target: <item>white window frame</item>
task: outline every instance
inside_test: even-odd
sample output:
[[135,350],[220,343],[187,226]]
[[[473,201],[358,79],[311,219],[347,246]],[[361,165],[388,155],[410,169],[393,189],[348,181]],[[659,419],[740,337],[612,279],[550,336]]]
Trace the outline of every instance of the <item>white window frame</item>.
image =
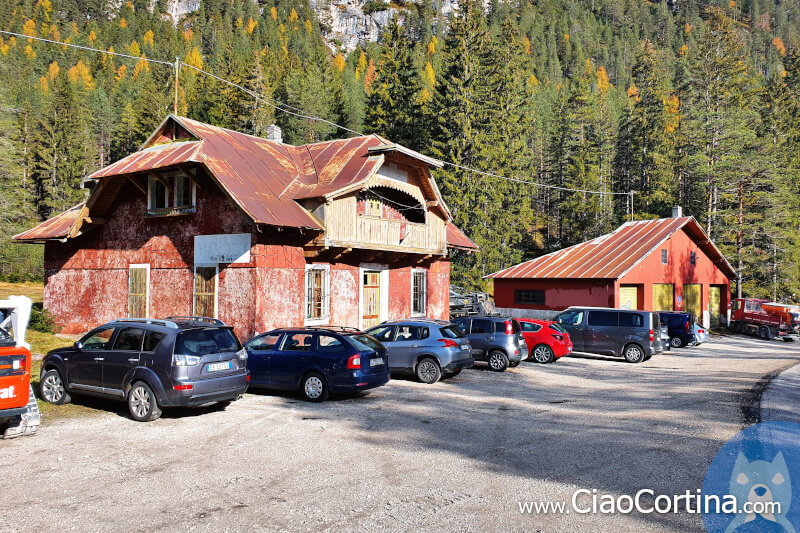
[[[415,317],[423,317],[427,315],[427,306],[428,302],[427,297],[427,290],[428,286],[427,281],[427,270],[418,268],[412,268],[411,271],[410,289],[411,293],[410,308],[410,316]],[[421,312],[414,310],[414,285],[415,275],[420,273],[424,274],[422,275],[424,285],[422,293],[423,303],[423,311]]]
[[145,292],[146,300],[146,312],[144,317],[134,317],[137,318],[149,318],[150,316],[150,270],[150,263],[146,264],[129,264],[128,289],[128,315],[130,315],[130,270],[137,268],[142,268],[146,269],[146,294]]
[[[189,207],[196,208],[196,187],[194,182],[188,174],[180,172],[181,173],[176,173],[172,176],[173,186],[173,206],[178,208],[183,207]],[[191,200],[191,204],[181,205],[178,204],[178,192],[177,181],[179,178],[187,180],[189,184]]]
[[661,261],[662,265],[668,265],[669,263],[669,253],[668,249],[661,249]]
[[[303,309],[304,325],[308,326],[313,325],[328,325],[330,320],[331,312],[330,304],[331,300],[330,288],[331,284],[330,279],[330,265],[316,264],[306,264],[304,271],[304,279],[303,284],[304,290]],[[308,278],[308,271],[317,270],[323,271],[323,308],[322,317],[318,319],[314,319],[308,318],[309,295]]]
[[163,209],[169,207],[169,199],[168,190],[166,186],[164,186],[165,190],[164,195],[164,199],[165,207],[161,208],[159,207],[155,207],[153,203],[154,198],[153,195],[153,183],[159,183],[164,184],[154,176],[148,176],[147,193],[147,210]]
[[208,317],[218,319],[219,309],[219,263],[195,263],[193,268],[192,289],[192,315],[196,316],[195,286],[196,280],[196,271],[198,267],[214,267],[216,270],[214,280],[215,281],[214,288],[214,317]]

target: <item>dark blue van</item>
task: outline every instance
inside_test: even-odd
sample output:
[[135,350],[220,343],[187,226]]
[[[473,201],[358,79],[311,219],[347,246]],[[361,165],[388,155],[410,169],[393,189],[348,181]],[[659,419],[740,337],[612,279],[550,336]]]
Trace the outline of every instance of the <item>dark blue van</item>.
[[298,390],[309,401],[320,402],[325,400],[330,393],[346,393],[366,390],[386,384],[391,379],[386,350],[383,345],[374,338],[356,329],[329,327],[307,327],[303,328],[287,328],[270,331],[247,341],[244,346],[248,353],[248,366],[251,386],[288,390]]
[[659,312],[661,324],[667,326],[668,330],[670,346],[678,348],[686,346],[695,342],[694,327],[694,318],[692,314],[680,312],[663,312]]

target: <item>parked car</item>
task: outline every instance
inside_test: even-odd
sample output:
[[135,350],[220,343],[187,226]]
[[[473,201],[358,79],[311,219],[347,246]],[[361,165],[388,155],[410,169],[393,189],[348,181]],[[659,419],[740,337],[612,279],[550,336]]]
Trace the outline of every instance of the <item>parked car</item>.
[[669,333],[668,326],[662,323],[661,323],[659,327],[659,332],[662,345],[665,351],[671,351],[670,338]]
[[486,361],[491,370],[499,372],[505,371],[509,366],[516,367],[529,356],[528,348],[522,335],[520,323],[516,319],[497,317],[460,317],[453,320],[467,337],[472,348],[472,355],[475,360]]
[[130,414],[136,421],[150,421],[158,418],[165,407],[204,405],[217,402],[225,405],[241,397],[248,385],[247,355],[232,329],[219,320],[202,317],[170,317],[162,320],[148,319],[118,319],[91,330],[71,347],[53,350],[43,358],[40,384],[41,396],[50,403],[61,404],[71,401],[70,394],[84,394],[127,401]]
[[248,352],[252,386],[289,390],[298,390],[309,401],[322,402],[331,394],[361,391],[384,385],[391,379],[386,350],[378,340],[354,328],[332,327],[279,328],[257,336],[245,343],[245,348]]
[[457,325],[447,321],[422,319],[411,319],[385,322],[366,331],[366,333],[376,338],[386,347],[391,373],[415,374],[420,381],[430,384],[437,382],[443,375],[447,377],[457,375],[462,369],[474,366],[472,348],[466,336]]
[[695,342],[694,325],[694,318],[692,314],[680,312],[659,312],[661,324],[667,326],[669,337],[669,342],[672,347],[678,348],[686,346]]
[[555,322],[543,320],[521,318],[518,319],[531,359],[539,363],[549,363],[570,353],[574,348],[568,332]]
[[699,345],[710,341],[710,336],[707,329],[695,322],[693,326],[694,336],[695,338],[694,345]]
[[570,333],[574,351],[585,352],[624,357],[628,362],[639,363],[648,359],[655,354],[663,352],[664,348],[661,339],[661,335],[656,333],[660,328],[660,320],[658,312],[621,310],[612,308],[580,307],[571,307],[556,316],[556,322]]

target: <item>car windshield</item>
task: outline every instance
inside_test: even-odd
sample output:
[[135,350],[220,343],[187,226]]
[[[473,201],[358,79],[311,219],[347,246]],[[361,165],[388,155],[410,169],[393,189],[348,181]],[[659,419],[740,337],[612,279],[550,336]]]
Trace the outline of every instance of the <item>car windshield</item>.
[[355,334],[347,337],[354,346],[360,351],[371,351],[383,349],[383,346],[376,340],[368,335],[364,334]]
[[448,338],[455,339],[467,337],[457,325],[448,325],[440,328],[440,331],[443,338]]
[[178,334],[175,346],[175,354],[200,356],[212,353],[227,352],[236,352],[241,348],[237,339],[230,329],[224,328],[210,328],[206,329],[196,329],[184,331]]

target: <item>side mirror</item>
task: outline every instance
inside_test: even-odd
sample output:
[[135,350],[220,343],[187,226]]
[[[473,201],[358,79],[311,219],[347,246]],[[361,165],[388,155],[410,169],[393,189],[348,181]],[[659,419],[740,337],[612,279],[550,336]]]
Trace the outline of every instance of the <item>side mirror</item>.
[[82,351],[83,347],[83,346],[82,342],[78,341],[76,341],[73,346],[76,351]]

